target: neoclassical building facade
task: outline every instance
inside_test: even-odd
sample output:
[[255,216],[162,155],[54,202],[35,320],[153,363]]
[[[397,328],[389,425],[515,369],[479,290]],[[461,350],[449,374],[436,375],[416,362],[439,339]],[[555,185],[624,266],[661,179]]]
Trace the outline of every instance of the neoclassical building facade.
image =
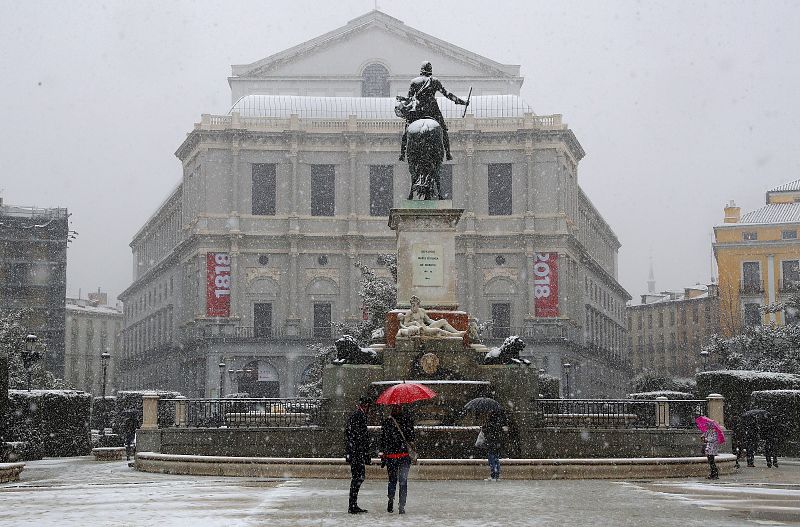
[[222,115],[203,114],[176,153],[184,170],[179,184],[131,241],[135,278],[124,294],[124,356],[117,366],[122,388],[173,388],[191,396],[213,396],[243,391],[260,396],[293,397],[313,357],[307,344],[333,341],[332,323],[362,318],[357,261],[376,269],[380,278],[392,279],[380,263],[380,255],[395,252],[395,234],[387,226],[388,212],[406,198],[410,179],[406,164],[397,160],[404,122],[393,114],[394,95],[405,92],[423,60],[432,60],[435,74],[449,90],[465,98],[470,86],[474,87],[468,111],[439,99],[450,133],[454,160],[445,164],[441,178],[447,197],[465,211],[458,226],[456,272],[460,307],[482,321],[493,321],[487,340],[495,343],[513,332],[523,336],[538,367],[555,376],[569,375],[571,396],[621,395],[627,375],[625,304],[630,297],[617,281],[618,239],[578,185],[578,165],[585,152],[560,115],[538,116],[519,95],[519,67],[495,62],[415,30],[375,10],[330,33],[247,66],[234,66],[230,80],[234,106]]

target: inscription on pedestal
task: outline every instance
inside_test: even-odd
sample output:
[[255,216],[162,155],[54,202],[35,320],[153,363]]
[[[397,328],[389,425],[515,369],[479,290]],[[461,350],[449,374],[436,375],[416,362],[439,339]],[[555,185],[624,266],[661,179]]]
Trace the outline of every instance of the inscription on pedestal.
[[444,285],[443,261],[443,246],[435,244],[414,244],[412,248],[412,260],[413,264],[412,281],[412,286],[419,286],[440,287]]

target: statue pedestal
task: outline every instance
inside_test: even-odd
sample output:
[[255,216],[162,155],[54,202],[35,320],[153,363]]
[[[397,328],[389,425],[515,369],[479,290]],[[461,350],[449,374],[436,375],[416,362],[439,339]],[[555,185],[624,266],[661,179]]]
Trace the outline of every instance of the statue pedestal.
[[422,299],[424,309],[456,310],[458,306],[456,286],[455,237],[457,224],[464,209],[453,209],[451,200],[406,200],[402,208],[392,209],[389,216],[389,227],[397,233],[397,266],[398,270],[397,285],[398,307],[405,308],[410,307],[409,300],[413,294]]

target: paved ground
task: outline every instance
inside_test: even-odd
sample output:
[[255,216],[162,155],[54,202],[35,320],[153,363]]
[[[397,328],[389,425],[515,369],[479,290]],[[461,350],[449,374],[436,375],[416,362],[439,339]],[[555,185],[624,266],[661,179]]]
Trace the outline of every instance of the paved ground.
[[309,480],[171,476],[135,472],[124,462],[96,462],[87,457],[29,462],[20,482],[0,485],[0,527],[172,526],[213,527],[381,525],[448,526],[643,526],[683,527],[702,526],[800,525],[800,461],[787,461],[778,469],[767,469],[760,458],[758,468],[745,469],[716,483],[698,479],[647,481],[465,481],[443,482],[411,481],[407,516],[403,518],[385,513],[385,480],[367,481],[362,489],[360,505],[371,510],[367,515],[352,516],[345,513],[348,480]]

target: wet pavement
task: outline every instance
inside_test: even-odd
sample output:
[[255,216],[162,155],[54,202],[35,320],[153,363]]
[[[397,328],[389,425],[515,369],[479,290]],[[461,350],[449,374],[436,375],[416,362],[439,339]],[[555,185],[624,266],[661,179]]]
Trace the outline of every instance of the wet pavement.
[[761,458],[756,468],[743,467],[736,473],[714,482],[697,478],[644,481],[573,480],[565,481],[413,481],[409,481],[409,500],[405,517],[385,513],[386,481],[369,479],[362,488],[359,504],[371,512],[356,516],[346,514],[348,481],[177,476],[135,472],[124,462],[96,462],[90,457],[29,461],[20,482],[0,485],[0,527],[47,526],[194,526],[324,526],[351,525],[377,526],[403,524],[419,526],[569,526],[573,525],[690,527],[697,526],[800,525],[800,460],[787,460],[777,469],[767,469]]

